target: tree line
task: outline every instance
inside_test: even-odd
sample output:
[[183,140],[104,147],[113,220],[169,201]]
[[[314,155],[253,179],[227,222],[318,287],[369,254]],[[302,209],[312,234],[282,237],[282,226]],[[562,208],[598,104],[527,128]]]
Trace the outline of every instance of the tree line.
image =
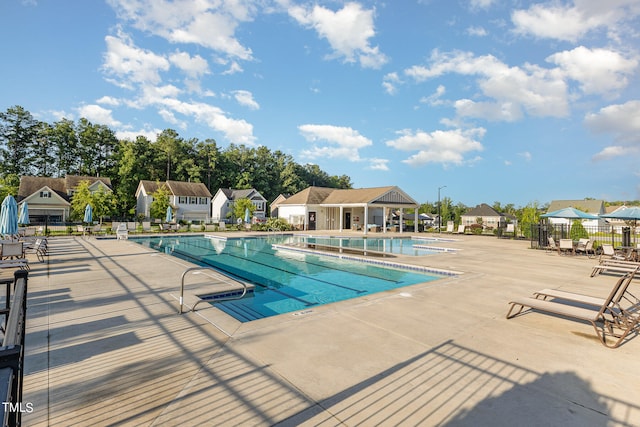
[[163,181],[203,182],[213,195],[220,188],[248,189],[255,188],[270,202],[280,194],[294,194],[312,185],[335,188],[352,188],[351,178],[346,175],[332,176],[313,164],[299,164],[288,154],[262,146],[252,147],[232,144],[222,149],[214,139],[185,138],[173,129],[162,130],[154,142],[141,135],[133,141],[117,138],[114,131],[107,126],[94,124],[84,118],[74,121],[64,118],[53,123],[38,120],[21,106],[14,106],[0,113],[0,197],[17,194],[20,176],[63,177],[67,175],[82,175],[111,178],[115,198],[115,215],[121,217],[133,217],[136,205],[135,192],[140,180]]

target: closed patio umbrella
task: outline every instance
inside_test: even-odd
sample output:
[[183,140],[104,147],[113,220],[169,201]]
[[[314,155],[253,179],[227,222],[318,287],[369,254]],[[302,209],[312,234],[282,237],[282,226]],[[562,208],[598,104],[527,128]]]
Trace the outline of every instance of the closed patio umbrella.
[[90,204],[87,204],[85,208],[84,218],[84,222],[90,224],[91,224],[93,220],[92,217],[92,208]]
[[250,212],[249,208],[246,208],[245,210],[245,214],[244,219],[245,223],[250,223]]
[[567,207],[562,209],[544,214],[541,215],[541,217],[548,218],[553,218],[576,219],[599,219],[600,217],[571,207]]
[[28,225],[30,224],[28,206],[27,202],[23,202],[21,206],[19,211],[18,222],[19,224]]
[[172,221],[172,210],[171,206],[168,206],[167,208],[165,222],[169,223],[170,222]]
[[7,195],[3,201],[0,208],[0,234],[10,236],[16,235],[18,232],[18,219],[17,204],[13,196]]

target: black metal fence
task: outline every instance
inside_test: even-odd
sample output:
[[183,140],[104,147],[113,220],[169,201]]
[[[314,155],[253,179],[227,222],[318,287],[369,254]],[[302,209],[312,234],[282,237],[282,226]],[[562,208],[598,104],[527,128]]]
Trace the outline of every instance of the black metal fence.
[[626,246],[636,246],[640,239],[638,233],[630,227],[614,227],[609,225],[601,226],[590,226],[567,224],[555,224],[541,223],[531,225],[531,234],[530,239],[532,248],[544,248],[548,246],[548,238],[552,237],[556,242],[560,239],[568,239],[577,240],[581,238],[588,238],[594,241],[594,247],[597,248],[604,244],[611,244],[615,247]]
[[[25,404],[22,400],[22,393],[24,358],[26,316],[27,302],[27,271],[21,270],[14,273],[14,280],[2,282],[7,286],[5,308],[1,310],[5,317],[3,328],[4,336],[0,350],[0,409],[0,421],[3,426],[21,426],[21,412],[32,410],[31,404]],[[13,298],[10,294],[13,287]]]

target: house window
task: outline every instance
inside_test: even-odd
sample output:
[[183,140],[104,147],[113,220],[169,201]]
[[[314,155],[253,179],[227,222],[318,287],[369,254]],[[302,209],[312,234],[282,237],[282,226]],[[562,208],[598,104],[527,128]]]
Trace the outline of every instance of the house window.
[[43,198],[51,198],[51,192],[49,191],[41,191],[40,193],[40,197]]
[[189,200],[189,204],[197,204],[197,197],[190,197]]
[[185,196],[182,196],[178,197],[178,203],[181,204],[186,204],[187,202],[187,198]]
[[199,200],[198,204],[205,205],[207,204],[207,198],[203,197],[200,197]]

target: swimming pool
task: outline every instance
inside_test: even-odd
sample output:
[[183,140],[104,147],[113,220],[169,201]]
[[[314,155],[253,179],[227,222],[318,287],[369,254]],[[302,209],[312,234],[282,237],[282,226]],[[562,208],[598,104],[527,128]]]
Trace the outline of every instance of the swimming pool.
[[209,266],[255,285],[253,295],[237,300],[211,303],[241,322],[245,322],[285,313],[307,310],[319,305],[345,300],[392,289],[439,279],[441,275],[346,260],[333,256],[303,253],[289,250],[275,249],[271,245],[291,243],[293,236],[273,236],[262,238],[244,238],[224,239],[201,236],[181,236],[168,238],[164,236],[136,238],[132,241],[165,253],[184,259],[202,266]]

